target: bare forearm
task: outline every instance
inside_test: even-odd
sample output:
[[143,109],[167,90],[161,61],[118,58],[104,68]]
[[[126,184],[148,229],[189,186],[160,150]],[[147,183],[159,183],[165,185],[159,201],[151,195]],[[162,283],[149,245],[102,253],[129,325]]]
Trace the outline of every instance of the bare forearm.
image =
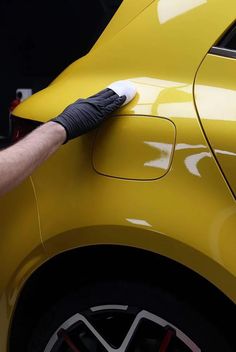
[[1,195],[8,191],[18,184],[32,173],[34,169],[38,166],[59,148],[59,146],[66,140],[66,133],[64,128],[56,122],[48,122],[35,130],[23,139],[14,145],[0,152],[0,195]]

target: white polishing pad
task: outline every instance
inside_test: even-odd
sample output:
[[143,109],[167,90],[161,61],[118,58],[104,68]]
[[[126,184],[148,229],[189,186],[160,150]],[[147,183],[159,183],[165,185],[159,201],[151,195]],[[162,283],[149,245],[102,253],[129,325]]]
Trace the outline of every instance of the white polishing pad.
[[114,92],[120,96],[124,95],[126,96],[126,100],[125,101],[122,105],[126,105],[127,104],[135,97],[137,90],[135,86],[131,81],[125,80],[120,80],[122,81],[117,81],[111,84],[106,88],[108,88],[112,89]]

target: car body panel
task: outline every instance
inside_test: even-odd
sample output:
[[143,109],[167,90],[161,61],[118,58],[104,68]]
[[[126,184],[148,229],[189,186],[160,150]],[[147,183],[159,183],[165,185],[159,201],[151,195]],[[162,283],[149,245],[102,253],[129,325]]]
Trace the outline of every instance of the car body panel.
[[7,339],[9,324],[19,291],[23,283],[30,275],[35,266],[42,263],[43,252],[43,248],[41,240],[38,218],[38,210],[34,191],[31,180],[28,179],[19,186],[4,196],[2,196],[0,200],[1,224],[1,243],[3,243],[0,247],[0,269],[1,267],[0,281],[0,351],[6,351]]
[[[138,93],[134,100],[117,111],[113,118],[126,115],[136,117],[141,116],[167,119],[177,128],[172,164],[165,176],[155,180],[132,180],[106,176],[98,173],[94,168],[92,157],[96,133],[104,133],[103,126],[65,145],[33,173],[32,177],[37,203],[41,234],[45,251],[31,266],[30,258],[27,264],[32,272],[47,259],[72,248],[100,244],[118,244],[146,249],[178,261],[209,280],[236,303],[236,266],[234,250],[235,246],[236,203],[203,130],[196,111],[193,93],[193,84],[197,70],[210,48],[234,20],[236,5],[234,0],[229,0],[226,7],[224,0],[196,0],[140,2],[133,14],[126,14],[125,5],[132,12],[133,0],[124,0],[113,20],[114,25],[108,26],[100,40],[91,52],[71,65],[54,80],[49,87],[37,93],[18,106],[14,111],[15,116],[45,122],[56,116],[68,105],[80,97],[86,97],[95,93],[116,80],[129,79],[136,85]],[[8,285],[14,286],[14,294],[8,316],[12,315],[14,304],[27,277],[22,276],[17,285],[9,279]],[[143,159],[149,158],[148,152],[144,150]],[[120,12],[125,18],[116,18]],[[21,241],[21,245],[26,251],[25,243]],[[15,272],[20,270],[16,264]],[[114,139],[120,137],[114,133]]]
[[195,94],[196,102],[200,117],[205,131],[216,156],[229,183],[235,196],[236,196],[236,145],[235,143],[236,129],[236,59],[233,59],[209,54],[204,61],[198,72],[195,89]]

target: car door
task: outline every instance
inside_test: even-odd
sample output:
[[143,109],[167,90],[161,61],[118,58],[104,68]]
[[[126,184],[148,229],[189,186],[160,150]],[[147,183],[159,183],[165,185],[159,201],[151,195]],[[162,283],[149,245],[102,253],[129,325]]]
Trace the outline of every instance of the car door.
[[195,86],[195,96],[196,106],[200,117],[201,123],[217,160],[220,167],[235,197],[236,195],[236,145],[235,141],[236,131],[236,24],[234,23],[210,50],[206,56],[197,74]]

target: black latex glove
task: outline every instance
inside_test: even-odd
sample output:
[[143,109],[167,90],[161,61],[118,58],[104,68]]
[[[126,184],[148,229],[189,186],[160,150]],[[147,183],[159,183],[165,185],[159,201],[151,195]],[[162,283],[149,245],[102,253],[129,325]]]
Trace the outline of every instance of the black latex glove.
[[83,134],[99,126],[107,116],[118,108],[123,104],[126,99],[125,95],[121,96],[121,97],[112,90],[107,88],[98,93],[86,99],[79,99],[75,102],[67,107],[62,113],[52,120],[62,125],[65,129],[67,133],[67,137],[66,142]]

